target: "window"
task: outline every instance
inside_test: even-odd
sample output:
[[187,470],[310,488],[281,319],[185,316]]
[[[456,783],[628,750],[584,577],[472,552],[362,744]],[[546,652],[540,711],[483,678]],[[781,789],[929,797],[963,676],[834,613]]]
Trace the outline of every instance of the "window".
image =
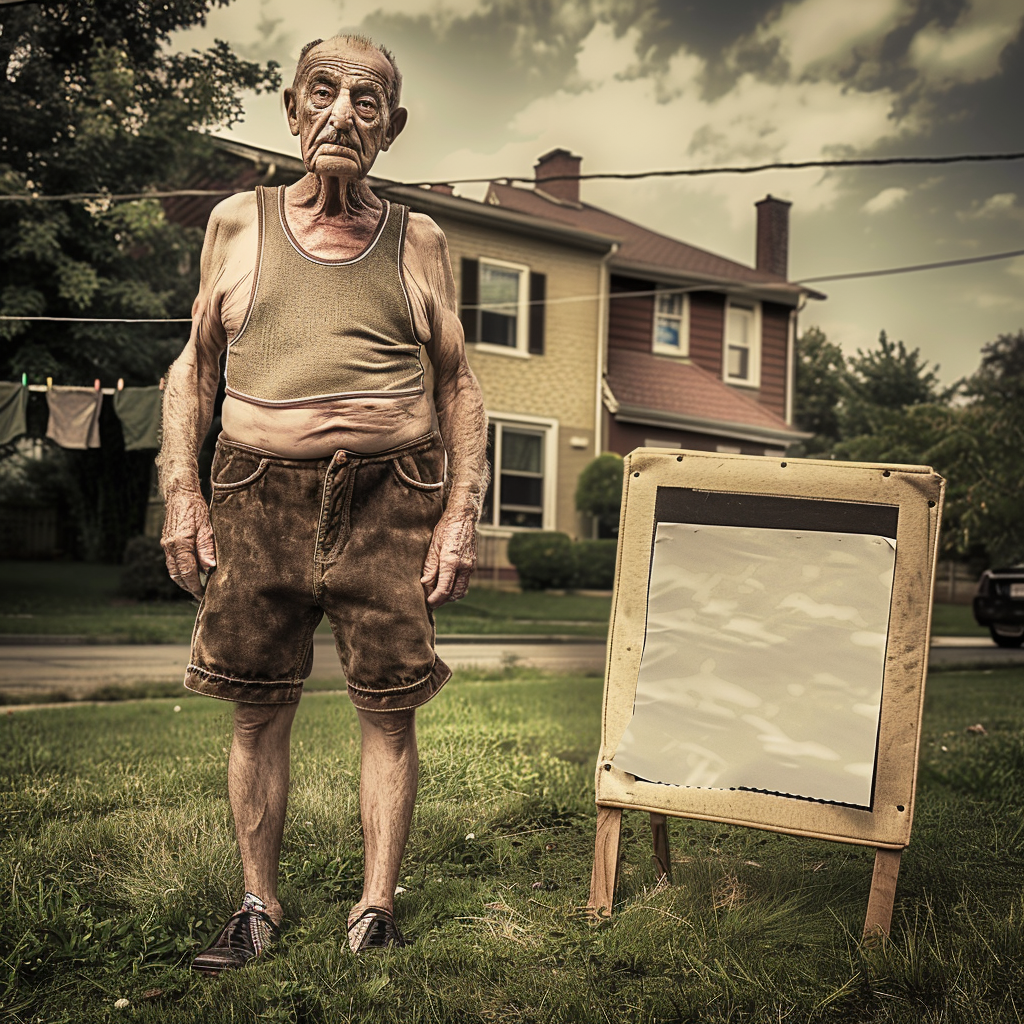
[[688,356],[689,312],[688,296],[683,292],[659,289],[655,297],[655,309],[653,335],[653,349],[654,353],[681,356]]
[[496,350],[518,355],[544,355],[546,275],[517,264],[488,258],[472,259],[464,257],[461,261],[462,286],[461,291],[461,316],[467,343],[485,345]]
[[723,377],[726,382],[757,387],[760,383],[760,305],[756,303],[743,303],[730,300],[727,305],[726,312]]
[[491,478],[483,503],[480,525],[510,528],[543,529],[551,504],[550,490],[553,482],[548,467],[554,457],[550,449],[554,433],[550,428],[529,423],[513,423],[492,420],[489,424],[487,454]]
[[480,343],[516,348],[521,347],[519,341],[525,319],[521,307],[523,303],[525,270],[509,265],[502,265],[486,260],[479,260],[479,339]]

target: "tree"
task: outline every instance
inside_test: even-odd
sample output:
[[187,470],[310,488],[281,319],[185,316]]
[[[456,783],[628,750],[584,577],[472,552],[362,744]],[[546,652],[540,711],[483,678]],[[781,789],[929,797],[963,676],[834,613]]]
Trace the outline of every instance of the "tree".
[[794,419],[799,429],[816,435],[806,446],[808,455],[827,453],[840,437],[839,418],[839,405],[849,377],[845,358],[840,347],[830,342],[820,327],[810,326],[799,339],[796,347]]
[[[204,53],[171,53],[165,48],[173,31],[203,22],[209,8],[228,0],[165,0],[161,4],[124,0],[88,0],[82,3],[34,3],[4,8],[0,53],[7,80],[0,94],[0,193],[29,197],[88,192],[115,194],[181,187],[197,170],[214,171],[219,160],[205,129],[233,124],[242,115],[242,91],[277,89],[280,80],[273,62],[263,66],[238,59],[222,41]],[[8,201],[0,203],[0,275],[0,314],[9,315],[139,319],[187,317],[196,288],[200,232],[169,224],[158,201],[118,202],[101,199],[87,202]],[[5,377],[88,385],[97,377],[105,383],[154,384],[188,335],[184,325],[0,321],[0,371]],[[80,514],[87,555],[118,559],[127,534],[141,529],[151,460],[147,454],[118,452],[116,421],[111,421],[100,451],[60,453]]]
[[891,410],[932,403],[941,398],[937,373],[921,357],[919,348],[909,352],[902,341],[890,342],[884,329],[879,336],[879,348],[865,352],[859,349],[848,361],[849,372],[843,383],[839,422],[841,437],[849,438],[872,433],[877,425]]
[[575,499],[577,510],[593,516],[598,523],[600,537],[613,538],[618,536],[622,486],[623,458],[615,453],[603,453],[587,465],[578,478]]

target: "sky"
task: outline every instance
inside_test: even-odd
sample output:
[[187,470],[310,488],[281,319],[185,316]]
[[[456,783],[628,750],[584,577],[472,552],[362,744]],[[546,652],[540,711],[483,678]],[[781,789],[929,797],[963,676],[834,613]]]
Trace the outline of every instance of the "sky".
[[[405,181],[532,174],[536,157],[558,146],[583,157],[582,171],[614,172],[835,158],[1024,151],[1024,0],[412,0],[239,0],[209,15],[206,26],[175,34],[174,48],[203,48],[222,38],[248,59],[277,60],[288,83],[303,43],[341,31],[366,33],[393,51],[402,70],[409,124],[391,151],[379,157],[375,173]],[[769,193],[791,201],[790,279],[869,270],[1024,249],[1024,161],[980,164],[766,172],[754,175],[581,183],[581,199],[676,238],[750,265],[754,262],[755,202]],[[947,384],[975,370],[983,344],[1024,328],[1024,257],[978,265],[819,286],[829,299],[809,302],[799,325],[818,325],[849,354],[875,346],[880,330],[920,351]],[[226,133],[241,141],[298,155],[284,118],[281,96],[248,97],[245,120]],[[464,186],[456,193],[480,199],[484,187]]]

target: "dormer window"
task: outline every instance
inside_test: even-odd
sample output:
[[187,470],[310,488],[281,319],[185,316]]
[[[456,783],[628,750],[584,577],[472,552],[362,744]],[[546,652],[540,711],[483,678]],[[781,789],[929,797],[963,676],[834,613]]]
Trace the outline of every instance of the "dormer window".
[[689,308],[688,295],[678,290],[659,287],[655,297],[655,305],[652,349],[657,354],[680,356],[687,356],[689,352]]

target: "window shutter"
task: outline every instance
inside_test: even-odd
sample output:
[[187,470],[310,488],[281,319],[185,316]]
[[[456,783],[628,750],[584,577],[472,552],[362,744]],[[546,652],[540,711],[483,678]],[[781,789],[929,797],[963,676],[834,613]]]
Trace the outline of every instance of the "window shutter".
[[476,343],[479,339],[478,329],[479,321],[479,260],[462,257],[461,262],[461,298],[460,317],[464,328],[465,342],[470,343]]
[[530,303],[528,319],[529,330],[528,339],[528,352],[533,355],[543,355],[545,350],[546,274],[536,273],[531,271],[529,279],[529,295]]

